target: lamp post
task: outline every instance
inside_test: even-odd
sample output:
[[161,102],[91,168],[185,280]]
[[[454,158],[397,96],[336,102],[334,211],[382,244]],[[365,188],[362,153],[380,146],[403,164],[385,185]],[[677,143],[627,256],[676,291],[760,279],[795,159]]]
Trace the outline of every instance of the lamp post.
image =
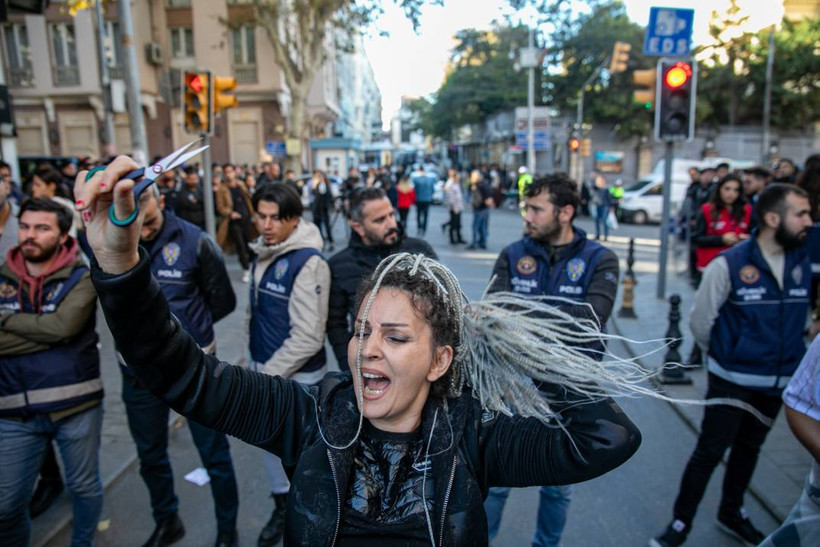
[[528,70],[527,118],[527,165],[529,173],[534,173],[536,168],[536,162],[534,146],[534,134],[533,125],[534,105],[535,69],[538,63],[538,51],[534,45],[534,28],[530,24],[528,34],[528,46],[519,50],[519,61],[520,67]]

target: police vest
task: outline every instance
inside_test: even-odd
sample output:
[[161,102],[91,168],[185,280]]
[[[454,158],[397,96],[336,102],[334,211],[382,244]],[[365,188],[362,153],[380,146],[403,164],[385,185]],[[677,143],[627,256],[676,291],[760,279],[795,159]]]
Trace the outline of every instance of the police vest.
[[721,308],[711,332],[708,367],[709,371],[726,380],[738,385],[778,395],[797,367],[806,349],[803,337],[808,309],[811,272],[805,249],[786,252],[782,290],[770,269],[754,237],[721,253],[728,261],[731,289],[729,297]]
[[510,245],[507,250],[511,291],[528,295],[547,295],[563,297],[584,302],[592,275],[605,248],[598,243],[587,239],[585,232],[575,227],[576,236],[571,244],[571,248],[555,264],[551,265],[547,251],[542,245],[526,237]]
[[[257,287],[251,287],[250,353],[253,360],[258,363],[265,363],[282,345],[290,335],[291,326],[288,307],[295,280],[307,260],[314,256],[321,256],[318,250],[305,248],[285,253],[274,260],[266,269]],[[324,347],[306,362],[299,372],[313,372],[324,366],[326,359]],[[252,270],[254,280],[258,260],[254,259]]]
[[191,335],[200,347],[206,347],[214,341],[213,322],[209,308],[197,282],[199,241],[203,234],[200,229],[170,213],[166,212],[163,228],[151,248],[150,257],[151,272],[158,282],[172,312],[186,332]]
[[[0,358],[0,416],[29,417],[37,414],[58,411],[89,401],[103,399],[103,390],[99,364],[98,339],[95,327],[95,314],[92,313],[80,333],[71,340],[55,344],[45,351]],[[53,313],[80,281],[88,269],[83,266],[76,266],[67,278],[52,279],[43,286],[43,300],[40,313],[44,315]],[[0,310],[18,313],[37,313],[31,305],[28,295],[23,291],[21,300],[19,280],[0,275]]]

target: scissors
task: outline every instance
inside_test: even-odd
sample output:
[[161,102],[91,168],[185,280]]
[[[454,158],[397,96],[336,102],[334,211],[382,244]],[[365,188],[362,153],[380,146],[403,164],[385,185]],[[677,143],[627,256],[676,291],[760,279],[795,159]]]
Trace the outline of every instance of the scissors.
[[[132,224],[139,214],[139,199],[142,192],[157,180],[159,176],[183,163],[207,149],[209,145],[185,152],[194,145],[201,142],[201,140],[195,140],[169,154],[150,166],[134,170],[123,176],[120,180],[130,179],[135,181],[141,178],[143,179],[136,183],[132,189],[135,200],[134,212],[125,219],[121,220],[116,218],[114,205],[110,205],[108,215],[110,221],[117,226],[124,227]],[[85,180],[89,180],[96,172],[106,169],[103,165],[89,171]]]

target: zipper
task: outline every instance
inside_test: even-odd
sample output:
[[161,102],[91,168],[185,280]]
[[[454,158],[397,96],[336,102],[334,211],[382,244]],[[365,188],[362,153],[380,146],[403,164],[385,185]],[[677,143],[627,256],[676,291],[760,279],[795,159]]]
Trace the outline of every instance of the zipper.
[[336,524],[334,534],[330,545],[334,547],[338,534],[340,525],[341,513],[341,497],[339,489],[337,476],[334,463],[329,449],[326,451],[330,465],[337,497],[337,513]]
[[456,454],[453,460],[453,464],[442,508],[442,517],[440,531],[440,540],[439,545],[443,545],[443,538],[446,516],[446,511],[450,496],[454,480],[455,471],[457,466],[458,458],[458,454]]

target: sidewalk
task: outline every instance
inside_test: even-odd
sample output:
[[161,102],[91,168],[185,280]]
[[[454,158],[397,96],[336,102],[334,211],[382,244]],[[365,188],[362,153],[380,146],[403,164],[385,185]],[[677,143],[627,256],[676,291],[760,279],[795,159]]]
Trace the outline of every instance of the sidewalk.
[[[693,339],[689,330],[688,319],[695,291],[689,283],[684,260],[675,261],[671,251],[667,279],[666,302],[656,299],[657,277],[652,264],[636,262],[632,269],[636,272],[637,283],[634,293],[634,309],[638,319],[618,317],[622,299],[619,294],[610,322],[612,330],[617,334],[636,341],[664,338],[668,326],[669,297],[676,293],[682,298],[680,327],[684,341],[678,349],[684,362],[692,349]],[[805,478],[811,464],[811,457],[793,436],[781,411],[762,448],[756,469],[749,490],[776,519],[783,521],[800,495]],[[668,396],[681,399],[702,399],[706,393],[707,373],[704,367],[685,372],[694,382],[688,386],[665,386]],[[671,405],[693,431],[698,433],[704,409],[698,405]],[[656,369],[662,365],[665,350],[640,359],[645,368]],[[625,344],[633,357],[646,353],[652,347],[633,342]],[[622,259],[622,273],[626,271],[625,253],[619,253]],[[713,481],[711,488],[721,487]]]

